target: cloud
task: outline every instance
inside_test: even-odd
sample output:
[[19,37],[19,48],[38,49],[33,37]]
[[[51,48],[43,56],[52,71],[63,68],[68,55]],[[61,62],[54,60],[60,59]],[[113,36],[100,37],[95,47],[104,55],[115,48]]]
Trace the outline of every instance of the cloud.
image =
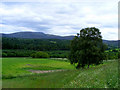
[[101,30],[102,34],[103,37],[106,38],[108,39],[106,40],[111,40],[112,37],[112,40],[118,40],[118,28],[105,28]]
[[0,3],[0,17],[2,17],[2,21],[0,21],[0,27],[2,28],[2,32],[5,33],[9,33],[23,31],[29,31],[42,32],[50,34],[61,35],[61,36],[70,35],[74,35],[77,33],[79,33],[80,29],[88,27],[94,27],[92,26],[99,28],[102,33],[103,37],[103,39],[108,39],[110,40],[117,39],[117,24],[118,20],[117,7],[118,0],[110,0],[104,1],[106,0],[96,1],[92,0],[91,2],[87,0],[83,1],[73,0],[65,1],[63,0],[49,1],[43,0],[45,1],[37,2],[17,2],[19,3],[10,2],[4,3],[6,2]]
[[[10,25],[6,25],[0,24],[0,28],[2,31],[2,33],[6,33],[8,34],[9,33],[18,32],[21,31],[19,32],[24,31],[30,31],[34,32],[36,31],[30,28],[22,27],[21,27]],[[7,31],[8,32],[6,32],[6,31]]]

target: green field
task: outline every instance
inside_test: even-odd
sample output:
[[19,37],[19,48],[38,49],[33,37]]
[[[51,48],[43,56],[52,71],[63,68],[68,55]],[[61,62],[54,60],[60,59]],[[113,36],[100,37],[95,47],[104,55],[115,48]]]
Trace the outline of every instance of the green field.
[[[104,64],[103,64],[96,66],[91,66],[88,70],[88,68],[76,70],[75,67],[68,62],[63,60],[44,59],[43,59],[23,58],[3,58],[2,61],[2,68],[3,88],[117,88],[118,86],[118,60],[110,61],[104,61]],[[27,70],[40,70],[44,71],[53,70],[65,70],[63,71],[54,72],[44,73],[33,73]]]

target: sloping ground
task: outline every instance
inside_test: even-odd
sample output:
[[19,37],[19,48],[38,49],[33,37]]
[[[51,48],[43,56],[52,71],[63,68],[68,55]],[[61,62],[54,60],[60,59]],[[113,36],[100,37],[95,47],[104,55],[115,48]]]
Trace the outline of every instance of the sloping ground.
[[72,70],[58,72],[44,73],[37,74],[25,76],[13,78],[14,79],[4,79],[3,82],[3,88],[117,88],[118,86],[118,64],[117,59],[116,61],[112,61],[106,62],[103,64],[99,65],[95,67],[92,67],[88,69]]
[[117,61],[110,61],[106,64],[105,64],[98,66],[97,67],[85,70],[77,75],[73,80],[64,86],[64,87],[75,88],[117,88],[118,86],[118,65]]

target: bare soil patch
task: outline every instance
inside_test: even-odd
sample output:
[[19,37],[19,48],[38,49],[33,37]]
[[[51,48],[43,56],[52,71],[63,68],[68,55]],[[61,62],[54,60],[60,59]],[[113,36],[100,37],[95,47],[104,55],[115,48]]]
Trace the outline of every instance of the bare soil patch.
[[33,73],[44,73],[55,72],[62,71],[66,71],[64,70],[27,70]]

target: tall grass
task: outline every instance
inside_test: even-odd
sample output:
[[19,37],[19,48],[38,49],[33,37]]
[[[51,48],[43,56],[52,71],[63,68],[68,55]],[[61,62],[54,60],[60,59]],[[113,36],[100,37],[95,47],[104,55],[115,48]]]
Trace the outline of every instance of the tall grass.
[[101,65],[100,65],[96,67],[88,69],[85,69],[81,70],[81,71],[77,77],[76,77],[70,82],[66,85],[63,87],[78,88],[117,88],[118,86],[118,65],[117,61],[110,61],[105,64]]

